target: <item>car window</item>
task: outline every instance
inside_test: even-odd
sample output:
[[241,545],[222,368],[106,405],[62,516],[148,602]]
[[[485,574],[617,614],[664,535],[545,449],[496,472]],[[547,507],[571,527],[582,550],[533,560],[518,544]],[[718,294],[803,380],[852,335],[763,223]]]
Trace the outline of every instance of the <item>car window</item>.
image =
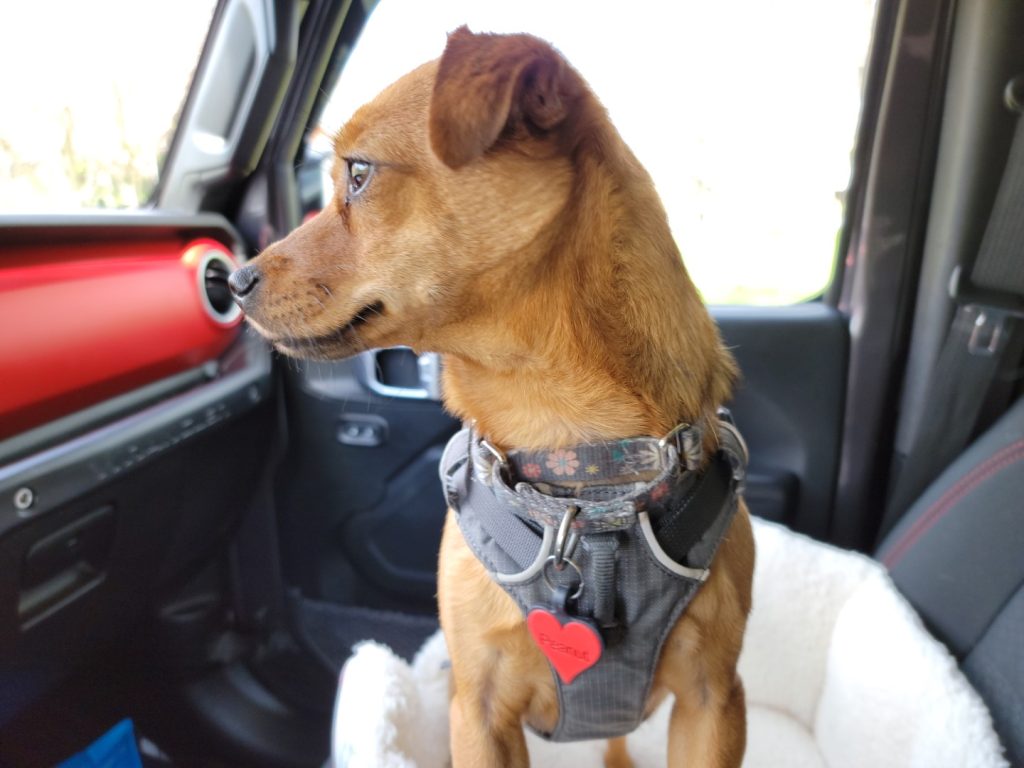
[[554,43],[590,83],[624,137],[654,177],[686,264],[708,303],[785,304],[819,296],[830,281],[848,184],[874,12],[874,0],[745,0],[738,2],[635,0],[629,3],[582,0],[523,0],[513,3],[483,3],[476,0],[380,0],[330,97],[315,135],[327,151],[330,137],[355,110],[390,82],[443,50],[446,32],[466,22],[474,31],[531,32]]
[[86,209],[134,208],[146,203],[155,185],[159,170],[210,25],[216,0],[59,0],[55,2],[0,3],[0,28],[6,32],[0,50],[0,177],[0,209],[5,213],[65,212]]

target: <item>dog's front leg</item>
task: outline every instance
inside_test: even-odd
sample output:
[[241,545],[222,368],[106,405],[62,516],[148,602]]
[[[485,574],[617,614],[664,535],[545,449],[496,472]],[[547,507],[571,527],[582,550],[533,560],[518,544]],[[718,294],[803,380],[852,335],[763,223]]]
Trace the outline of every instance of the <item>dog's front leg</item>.
[[625,737],[618,737],[609,740],[604,757],[604,764],[605,768],[634,768],[634,764],[629,755]]
[[738,675],[734,675],[729,684],[716,691],[711,689],[697,695],[695,691],[687,696],[677,696],[672,711],[669,730],[668,768],[740,768],[746,746],[746,711],[743,685]]
[[[529,762],[522,726],[522,719],[534,689],[523,664],[525,634],[519,609],[494,583],[464,542],[453,513],[448,514],[442,539],[438,580],[440,617],[451,659],[453,691],[450,706],[452,768],[527,768]],[[550,675],[541,656],[541,672]]]
[[487,712],[487,703],[474,696],[456,693],[450,705],[452,768],[529,768],[529,759],[522,727],[518,724],[503,725],[492,722],[493,713]]

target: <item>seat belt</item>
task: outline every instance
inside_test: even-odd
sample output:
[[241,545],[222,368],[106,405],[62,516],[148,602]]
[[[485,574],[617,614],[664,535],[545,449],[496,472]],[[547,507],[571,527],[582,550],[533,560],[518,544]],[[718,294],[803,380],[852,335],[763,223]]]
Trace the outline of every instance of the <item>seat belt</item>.
[[[959,265],[954,271],[949,289],[958,306],[933,372],[922,420],[907,456],[893,483],[879,534],[880,541],[931,482],[962,451],[979,429],[982,411],[994,386],[1003,389],[1002,396],[1009,399],[1010,387],[999,387],[1000,372],[1017,364],[1024,344],[1024,117],[1018,116],[1009,155],[975,263],[968,277]],[[1014,83],[1024,83],[1020,76],[1007,88],[1009,94]],[[1011,103],[1011,108],[1020,113],[1020,103]]]

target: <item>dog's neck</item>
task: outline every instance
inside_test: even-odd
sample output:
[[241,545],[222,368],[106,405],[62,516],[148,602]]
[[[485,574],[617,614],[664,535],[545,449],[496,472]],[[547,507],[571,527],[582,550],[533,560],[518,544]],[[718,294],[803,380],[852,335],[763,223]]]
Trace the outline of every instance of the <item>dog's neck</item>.
[[[502,448],[553,448],[582,442],[667,433],[676,423],[710,417],[728,396],[735,368],[683,265],[662,206],[645,171],[613,131],[590,139],[592,146],[577,148],[574,164],[575,181],[569,201],[548,232],[527,250],[478,278],[491,284],[484,295],[505,297],[500,303],[470,309],[445,357],[445,401],[450,410],[464,420],[474,420],[480,432]],[[613,212],[606,218],[595,218],[595,212]],[[502,339],[503,348],[495,348],[495,339]]]

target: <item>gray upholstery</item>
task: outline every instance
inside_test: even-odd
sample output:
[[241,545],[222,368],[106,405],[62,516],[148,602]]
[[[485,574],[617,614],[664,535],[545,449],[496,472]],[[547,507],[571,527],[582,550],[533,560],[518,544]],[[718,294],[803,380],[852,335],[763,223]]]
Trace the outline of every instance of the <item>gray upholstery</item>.
[[988,703],[1013,765],[1024,762],[1024,399],[1020,400],[995,426],[980,438],[933,483],[892,531],[878,551],[878,558],[888,567],[895,582],[939,639],[946,643],[962,663],[965,672]]
[[964,661],[963,670],[992,709],[1003,742],[1008,750],[1012,765],[1024,766],[1024,644],[1024,587],[1021,587],[998,614],[991,626]]

